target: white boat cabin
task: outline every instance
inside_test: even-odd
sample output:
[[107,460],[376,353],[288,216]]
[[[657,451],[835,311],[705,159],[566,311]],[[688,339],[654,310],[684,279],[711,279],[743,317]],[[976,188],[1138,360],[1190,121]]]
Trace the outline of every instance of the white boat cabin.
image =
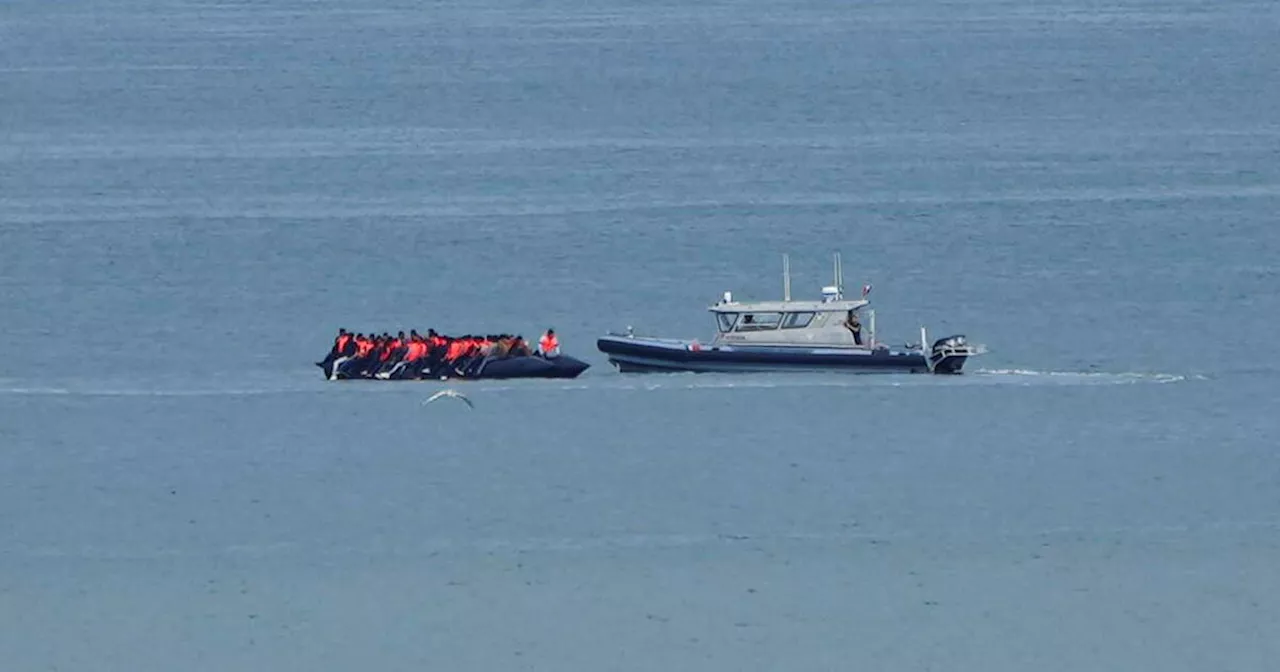
[[870,349],[876,348],[874,312],[865,298],[871,288],[870,284],[863,287],[863,298],[847,300],[843,296],[843,277],[840,256],[837,252],[833,258],[834,284],[822,288],[822,300],[791,300],[791,283],[789,257],[783,254],[783,301],[735,302],[730,292],[725,292],[723,298],[709,308],[717,319],[717,334],[712,345],[753,345]]
[[[874,311],[868,308],[868,300],[790,301],[734,302],[727,292],[725,299],[708,308],[716,316],[717,334],[712,345],[720,344],[842,347],[871,349],[875,345],[874,330]],[[853,330],[846,323],[852,315],[862,344],[857,343]]]

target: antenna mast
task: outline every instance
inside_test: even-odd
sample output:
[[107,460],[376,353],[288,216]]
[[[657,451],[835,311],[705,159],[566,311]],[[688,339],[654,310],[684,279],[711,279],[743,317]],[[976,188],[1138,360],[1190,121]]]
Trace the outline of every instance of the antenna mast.
[[834,255],[834,279],[837,292],[837,298],[842,299],[843,292],[842,279],[842,266],[840,253],[836,252]]
[[791,301],[790,286],[789,259],[789,255],[783,253],[784,291],[784,301]]

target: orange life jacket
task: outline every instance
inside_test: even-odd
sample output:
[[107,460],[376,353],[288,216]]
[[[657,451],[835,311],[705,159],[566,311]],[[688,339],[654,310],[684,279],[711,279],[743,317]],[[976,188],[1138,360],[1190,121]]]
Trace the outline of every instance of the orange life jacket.
[[545,353],[548,353],[553,351],[559,347],[558,340],[556,336],[545,333],[539,342],[541,350]]

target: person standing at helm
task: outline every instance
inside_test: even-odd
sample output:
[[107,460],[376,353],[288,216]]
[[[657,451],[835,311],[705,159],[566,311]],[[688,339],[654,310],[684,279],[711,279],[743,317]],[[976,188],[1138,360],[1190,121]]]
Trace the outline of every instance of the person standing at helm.
[[853,337],[855,344],[859,346],[863,345],[861,333],[861,324],[854,310],[849,310],[846,318],[842,325],[849,330]]
[[560,353],[559,343],[554,330],[549,328],[539,340],[539,349],[543,356],[549,358],[558,356]]

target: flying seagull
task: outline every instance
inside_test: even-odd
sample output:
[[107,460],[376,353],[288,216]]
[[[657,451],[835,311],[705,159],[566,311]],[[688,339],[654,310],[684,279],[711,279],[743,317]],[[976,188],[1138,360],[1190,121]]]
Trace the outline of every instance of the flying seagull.
[[451,397],[459,399],[465,403],[471,408],[474,408],[474,404],[464,395],[452,389],[445,389],[437,392],[422,402],[423,406],[444,397]]

